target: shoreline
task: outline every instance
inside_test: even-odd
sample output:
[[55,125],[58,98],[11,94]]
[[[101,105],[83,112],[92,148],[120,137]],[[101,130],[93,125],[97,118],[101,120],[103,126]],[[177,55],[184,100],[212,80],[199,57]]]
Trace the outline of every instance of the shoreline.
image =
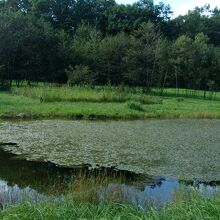
[[124,121],[145,120],[158,120],[187,119],[201,120],[202,119],[209,119],[211,120],[220,119],[220,115],[215,115],[204,113],[205,114],[183,115],[162,115],[154,116],[150,115],[140,116],[126,116],[96,115],[90,114],[92,115],[83,115],[79,114],[71,115],[64,116],[66,115],[56,115],[52,116],[40,115],[34,115],[27,113],[14,113],[12,114],[4,114],[0,115],[0,122],[3,121],[25,121],[46,120],[60,120],[77,121],[75,120],[84,121]]

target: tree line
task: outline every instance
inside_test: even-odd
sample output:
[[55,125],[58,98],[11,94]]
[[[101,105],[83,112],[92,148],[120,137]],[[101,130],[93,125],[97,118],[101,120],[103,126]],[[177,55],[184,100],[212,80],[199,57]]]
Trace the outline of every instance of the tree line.
[[69,83],[69,85],[118,85],[141,86],[147,91],[156,86],[162,94],[165,87],[184,88],[217,91],[220,87],[220,10],[216,8],[211,10],[208,5],[201,8],[196,8],[185,15],[172,19],[172,11],[169,5],[162,3],[154,4],[153,0],[141,0],[131,5],[118,4],[113,0],[2,0],[0,4],[0,87],[10,86],[14,80],[17,86],[25,79],[29,84],[33,81],[60,83]]

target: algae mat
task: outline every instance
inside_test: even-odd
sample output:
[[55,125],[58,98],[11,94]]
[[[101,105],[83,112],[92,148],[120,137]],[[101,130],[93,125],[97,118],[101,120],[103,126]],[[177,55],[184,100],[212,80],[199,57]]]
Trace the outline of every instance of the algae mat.
[[54,121],[46,120],[42,121],[12,122],[0,122],[0,145],[6,150],[30,160],[42,160],[49,161],[61,166],[73,167],[87,164],[92,167],[115,167],[116,169],[125,170],[157,176],[161,176],[189,180],[195,179],[204,180],[220,180],[220,120],[158,120],[136,121],[120,121],[102,122],[80,121]]

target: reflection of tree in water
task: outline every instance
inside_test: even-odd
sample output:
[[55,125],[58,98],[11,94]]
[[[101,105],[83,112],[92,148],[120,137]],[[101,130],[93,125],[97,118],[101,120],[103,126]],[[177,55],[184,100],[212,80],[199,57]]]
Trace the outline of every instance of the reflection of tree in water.
[[28,186],[31,188],[43,193],[56,193],[56,190],[60,190],[60,188],[63,188],[70,178],[70,170],[66,169],[60,169],[53,165],[48,163],[27,161],[23,160],[19,160],[13,157],[14,155],[0,151],[0,179],[1,179],[7,182],[8,186],[12,186],[17,185],[22,189]]
[[51,163],[45,162],[35,162],[23,160],[19,159],[12,154],[0,151],[0,179],[7,182],[8,186],[12,186],[17,185],[22,189],[28,186],[31,188],[36,190],[41,193],[52,194],[56,194],[64,191],[68,184],[75,179],[83,177],[83,179],[95,178],[100,181],[100,186],[106,178],[108,182],[115,182],[135,186],[135,187],[144,189],[147,181],[151,184],[157,184],[158,180],[156,180],[148,176],[144,175],[139,175],[126,171],[117,171],[113,168],[102,168],[93,170],[89,170],[87,165],[80,167],[72,169],[66,168],[62,168],[58,167]]
[[21,203],[25,201],[31,201],[31,203],[33,203],[48,199],[49,198],[45,195],[38,193],[37,191],[32,189],[28,187],[22,189],[20,188],[16,185],[12,186],[8,186],[6,182],[2,181],[0,181],[0,207],[4,208],[2,207],[12,204],[16,204]]
[[161,187],[163,183],[164,180],[165,182],[165,179],[163,178],[159,178],[161,179],[157,179],[157,180],[155,183],[148,185],[153,189],[157,187]]
[[202,185],[206,187],[219,187],[220,185],[220,181],[204,181],[196,180],[192,181],[188,180],[189,181],[185,180],[179,180],[179,183],[186,186],[190,186],[193,187],[198,188]]
[[[160,190],[159,194],[164,193],[166,189],[167,182],[171,181],[172,183],[169,187],[173,187],[173,183],[179,185],[177,186],[183,185],[188,187],[195,186],[200,187],[201,185],[214,187],[220,185],[220,182],[215,182],[213,181],[207,182],[176,180],[167,180],[163,178],[157,178],[142,174],[137,174],[126,171],[115,170],[115,168],[102,168],[90,170],[88,165],[72,168],[60,168],[51,163],[41,162],[34,162],[18,159],[12,154],[0,151],[0,180],[6,181],[8,186],[11,186],[11,193],[16,196],[17,191],[21,190],[21,193],[29,193],[27,189],[36,190],[36,192],[48,195],[58,195],[66,192],[70,184],[73,193],[78,192],[87,187],[91,189],[102,190],[104,194],[113,195],[112,193],[118,191],[118,196],[122,195],[122,192],[129,192],[131,197],[136,193],[137,195],[146,196],[146,189],[148,188],[154,191]],[[77,184],[82,184],[83,188],[77,188]],[[12,191],[17,187],[16,192]],[[30,193],[35,193],[32,190]]]

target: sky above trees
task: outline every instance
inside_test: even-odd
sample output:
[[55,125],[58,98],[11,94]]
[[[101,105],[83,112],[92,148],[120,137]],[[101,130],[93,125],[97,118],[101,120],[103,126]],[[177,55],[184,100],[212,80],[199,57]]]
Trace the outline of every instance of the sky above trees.
[[[213,8],[217,6],[218,7],[220,7],[220,1],[218,0],[162,0],[154,0],[155,3],[163,2],[167,4],[170,4],[174,13],[174,17],[178,16],[179,15],[183,15],[187,13],[188,11],[193,9],[197,6],[199,6],[200,7],[205,5],[206,4],[211,4],[209,5]],[[131,4],[137,1],[135,0],[116,0],[117,3],[130,4]]]

